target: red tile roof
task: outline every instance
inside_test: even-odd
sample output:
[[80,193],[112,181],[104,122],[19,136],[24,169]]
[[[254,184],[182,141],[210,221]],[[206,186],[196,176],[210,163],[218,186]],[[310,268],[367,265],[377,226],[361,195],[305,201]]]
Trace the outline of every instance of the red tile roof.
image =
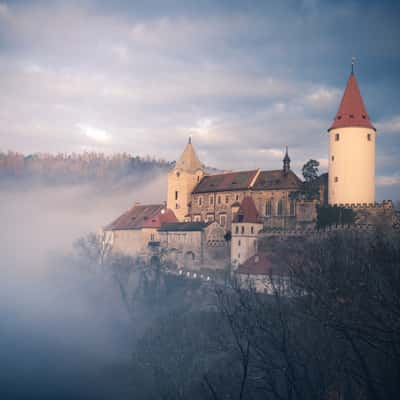
[[252,198],[248,196],[246,196],[243,200],[240,206],[239,210],[234,219],[234,222],[253,223],[262,223],[259,214]]
[[252,181],[257,174],[258,170],[253,170],[249,171],[244,171],[227,173],[205,176],[198,184],[194,189],[193,193],[204,193],[226,191],[245,190],[249,188]]
[[245,274],[262,275],[277,274],[284,275],[288,273],[288,269],[280,263],[278,258],[275,254],[267,252],[259,252],[250,258],[238,268],[236,272],[240,274]]
[[[246,190],[284,189],[295,189],[299,188],[302,182],[291,169],[287,174],[282,170],[261,171],[257,176],[258,170],[252,170],[250,171],[242,171],[220,174],[205,176],[194,189],[193,193],[207,193],[227,191]],[[255,177],[256,179],[253,185],[251,185]]]
[[177,222],[178,221],[173,211],[169,209],[166,209],[164,204],[158,204],[154,205],[136,205],[119,217],[105,228],[107,230],[124,230],[131,229],[154,228],[160,228],[163,223]]
[[331,126],[328,130],[345,127],[362,127],[375,129],[370,120],[365,107],[358,85],[356,78],[354,73],[351,73],[346,86],[338,111]]
[[301,185],[302,182],[293,171],[289,170],[287,174],[282,170],[272,170],[270,171],[261,171],[257,179],[252,188],[253,190],[280,189],[298,189]]

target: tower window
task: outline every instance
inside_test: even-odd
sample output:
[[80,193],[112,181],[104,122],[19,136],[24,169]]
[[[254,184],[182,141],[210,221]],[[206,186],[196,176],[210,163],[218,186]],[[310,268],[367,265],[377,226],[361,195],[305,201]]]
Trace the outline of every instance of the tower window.
[[334,182],[338,182],[339,181],[339,177],[336,176],[334,179]]
[[239,226],[236,226],[235,229],[235,233],[238,234],[239,232]]
[[238,246],[242,245],[241,244],[241,240],[238,240]]
[[334,156],[332,154],[331,159],[333,162],[334,160]]
[[178,200],[179,195],[178,191],[175,191],[175,200]]
[[350,118],[354,118],[354,114],[350,114],[349,116]]
[[372,140],[370,132],[369,134],[368,132],[367,137],[368,141],[371,141]]
[[202,204],[202,197],[199,197],[198,202],[200,207]]
[[235,197],[235,200],[238,201],[239,200],[239,196],[238,193]]
[[179,179],[180,175],[180,172],[178,171],[177,170],[176,175]]
[[218,204],[221,204],[221,196],[218,196]]
[[251,226],[251,234],[254,234],[254,228],[255,227]]
[[337,133],[335,135],[335,141],[339,141],[340,137],[340,135],[341,134]]
[[201,181],[200,180],[200,176],[197,176],[197,182]]
[[241,234],[244,234],[245,232],[245,228],[243,225],[241,228]]

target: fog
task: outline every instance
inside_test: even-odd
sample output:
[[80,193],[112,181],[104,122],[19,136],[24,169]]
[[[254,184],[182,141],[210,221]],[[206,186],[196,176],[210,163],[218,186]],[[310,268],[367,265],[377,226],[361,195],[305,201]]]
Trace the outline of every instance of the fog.
[[166,175],[149,175],[144,182],[133,177],[105,188],[88,185],[76,186],[4,185],[0,187],[0,214],[2,225],[0,240],[1,263],[0,278],[0,350],[2,361],[0,379],[1,398],[58,398],[125,398],[135,389],[130,386],[129,369],[130,351],[135,329],[122,303],[118,292],[106,274],[96,273],[80,268],[73,261],[73,242],[80,237],[107,224],[132,205],[134,201],[159,202],[165,198]]

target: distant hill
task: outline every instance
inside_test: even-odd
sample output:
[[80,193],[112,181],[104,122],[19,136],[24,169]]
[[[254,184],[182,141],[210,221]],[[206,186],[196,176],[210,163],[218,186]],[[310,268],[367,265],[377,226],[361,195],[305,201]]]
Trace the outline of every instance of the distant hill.
[[158,159],[149,156],[143,157],[126,153],[122,153],[111,155],[105,155],[101,153],[90,152],[66,154],[62,153],[56,154],[39,153],[26,155],[21,153],[9,151],[8,153],[4,153],[0,152],[0,181],[28,181],[46,183],[63,184],[84,183],[88,182],[95,183],[114,182],[125,179],[135,174],[135,176],[152,174],[160,172],[166,172],[175,164],[162,159]]

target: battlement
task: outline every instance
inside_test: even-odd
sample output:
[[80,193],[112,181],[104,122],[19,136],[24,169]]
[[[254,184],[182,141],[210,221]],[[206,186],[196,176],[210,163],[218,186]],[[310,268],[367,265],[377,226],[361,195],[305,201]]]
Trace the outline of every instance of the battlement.
[[264,229],[260,234],[260,237],[283,237],[281,238],[290,237],[322,237],[337,232],[370,233],[376,231],[376,226],[371,224],[349,225],[342,225],[336,224],[320,229],[313,228],[297,229],[286,230],[277,228]]
[[355,209],[392,209],[394,208],[393,203],[391,200],[383,200],[382,202],[368,203],[343,203],[326,206],[329,207],[335,208],[337,207],[341,207]]

